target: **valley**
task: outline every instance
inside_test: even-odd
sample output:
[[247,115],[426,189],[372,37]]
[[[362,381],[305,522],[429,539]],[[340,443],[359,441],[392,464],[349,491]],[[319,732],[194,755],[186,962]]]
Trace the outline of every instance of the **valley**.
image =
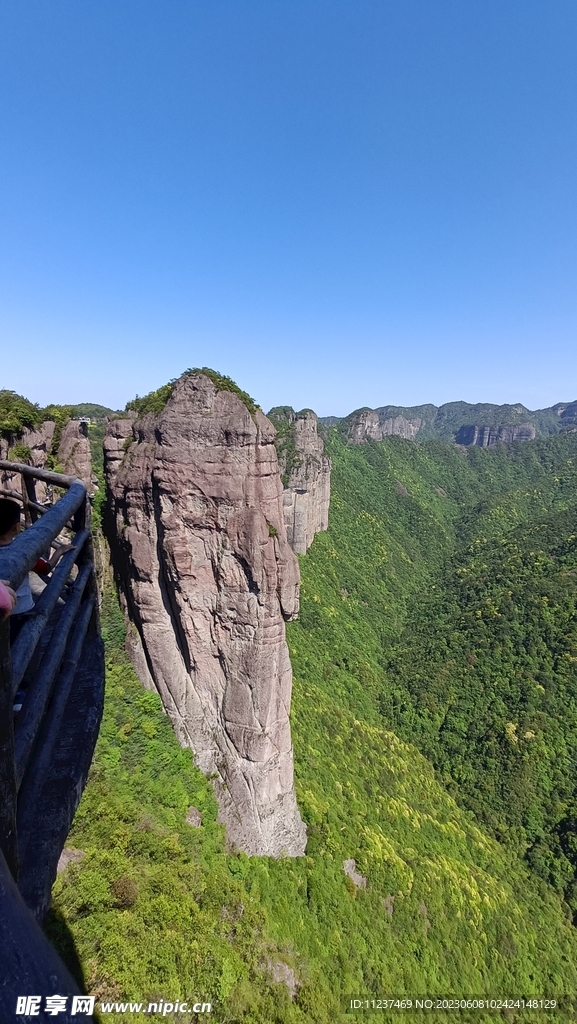
[[[307,832],[304,856],[249,856],[232,845],[215,798],[214,777],[198,770],[191,747],[181,748],[157,691],[143,688],[127,652],[134,650],[135,617],[121,612],[111,570],[104,563],[102,620],[107,652],[107,704],[92,771],[66,846],[82,853],[57,879],[46,930],[72,971],[99,1000],[148,999],[170,994],[213,1001],[215,1020],[248,1024],[344,1020],[349,997],[506,994],[573,996],[577,991],[575,910],[575,768],[576,754],[577,433],[569,429],[546,438],[483,446],[389,436],[351,444],[338,423],[321,428],[323,450],[309,438],[303,452],[325,466],[304,471],[290,413],[277,414],[285,474],[277,489],[288,522],[268,520],[276,533],[296,522],[291,486],[310,494],[300,508],[319,528],[298,559],[301,610],[285,624],[293,679],[291,718],[296,802]],[[122,422],[135,441],[118,447],[120,461],[153,442],[137,415],[162,417],[170,391]],[[107,528],[102,439],[109,426],[98,422],[88,428],[97,483],[96,514]],[[326,530],[321,506],[330,467],[330,505]],[[474,1020],[495,1020],[478,1010]],[[271,531],[261,544],[277,544]],[[304,517],[299,536],[309,538]]]

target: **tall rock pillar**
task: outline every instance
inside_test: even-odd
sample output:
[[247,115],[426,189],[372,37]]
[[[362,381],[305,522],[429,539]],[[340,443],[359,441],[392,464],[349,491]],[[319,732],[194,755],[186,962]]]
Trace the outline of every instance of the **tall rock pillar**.
[[278,431],[276,441],[284,487],[283,496],[283,515],[289,543],[297,554],[305,554],[317,533],[327,529],[330,499],[331,459],[324,454],[324,443],[318,432],[318,418],[311,409],[295,413],[291,407],[277,407],[268,414]]
[[282,508],[282,490],[272,425],[258,408],[253,414],[236,394],[218,389],[208,376],[194,371],[178,380],[163,411],[134,421],[122,420],[111,423],[105,441],[105,464],[111,511],[109,531],[114,565],[130,619],[136,627],[141,643],[140,668],[146,685],[155,684],[182,744],[193,748],[199,768],[214,778],[221,819],[226,825],[230,843],[249,854],[298,856],[304,852],[307,834],[296,804],[289,716],[293,675],[285,635],[285,621],[297,617],[300,579],[297,561],[287,541]]

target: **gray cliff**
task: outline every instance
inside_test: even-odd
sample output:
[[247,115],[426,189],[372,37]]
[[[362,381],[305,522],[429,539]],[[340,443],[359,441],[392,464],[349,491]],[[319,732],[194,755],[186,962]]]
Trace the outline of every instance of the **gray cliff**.
[[92,459],[87,422],[72,419],[63,427],[58,450],[58,460],[66,474],[80,478],[87,488],[88,495],[92,496],[97,488],[97,480],[92,469]]
[[505,443],[511,443],[515,441],[530,441],[536,438],[536,429],[531,423],[514,426],[493,426],[465,425],[460,428],[455,437],[455,443],[466,446],[474,445],[486,448],[491,447],[500,442]]
[[144,684],[157,689],[181,743],[192,748],[199,768],[213,779],[220,811],[231,845],[249,854],[298,856],[304,853],[307,835],[296,804],[289,716],[293,675],[285,635],[285,621],[297,616],[300,578],[297,560],[287,542],[273,426],[259,409],[252,413],[237,395],[219,388],[205,375],[194,371],[178,380],[162,413],[110,422],[105,440],[105,467],[110,504],[109,532],[114,567],[131,625],[129,649]]
[[331,417],[322,418],[320,424],[327,428],[335,427],[352,444],[364,443],[370,440],[381,440],[388,436],[398,436],[408,440],[416,439],[422,441],[437,439],[467,445],[490,447],[498,443],[512,443],[516,441],[530,441],[536,438],[549,436],[577,426],[577,402],[561,403],[549,408],[533,411],[520,404],[499,406],[489,403],[470,404],[463,402],[451,402],[438,407],[430,404],[412,407],[385,406],[375,409],[361,408],[342,419]]
[[288,542],[297,554],[305,554],[317,533],[328,528],[330,489],[331,459],[324,454],[324,443],[318,432],[318,418],[311,409],[295,413],[291,407],[280,407],[269,411],[269,417],[277,429],[276,443],[283,484],[283,514]]
[[368,439],[381,440],[388,436],[399,436],[412,441],[417,435],[423,423],[423,419],[419,417],[408,418],[403,415],[390,415],[389,411],[385,408],[376,410],[366,409],[361,409],[349,417],[347,436],[350,443],[361,443]]

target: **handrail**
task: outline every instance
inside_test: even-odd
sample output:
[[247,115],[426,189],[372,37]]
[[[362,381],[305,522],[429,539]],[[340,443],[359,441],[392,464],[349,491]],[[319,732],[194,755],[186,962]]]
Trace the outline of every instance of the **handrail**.
[[55,697],[51,704],[43,725],[44,738],[35,762],[35,772],[32,778],[28,777],[19,794],[18,817],[19,851],[21,858],[25,853],[29,839],[33,832],[36,803],[41,786],[48,771],[53,749],[59,730],[67,701],[69,696],[94,606],[94,597],[90,597],[84,604],[78,614],[75,624],[76,628],[67,648],[57,683]]
[[65,488],[70,488],[75,484],[84,484],[76,477],[67,475],[34,467],[27,464],[23,464],[0,459],[0,470],[5,470],[12,475],[18,473],[25,477],[31,477]]
[[[51,996],[56,992],[68,996],[79,994],[79,987],[58,956],[25,904],[0,849],[0,905],[2,909],[0,916],[0,948],[2,952],[2,983],[0,987],[0,1019],[4,1022],[23,1020],[15,1016],[17,994],[34,994],[42,996]],[[68,1012],[49,1018],[42,1012],[29,1020],[45,1021],[55,1019],[62,1024],[89,1022],[93,1017],[72,1015]],[[69,1008],[71,1000],[66,1000]]]
[[[0,547],[0,579],[8,580],[10,585],[17,590],[28,573],[86,499],[86,486],[75,478],[64,478],[71,481],[68,491],[39,519],[19,535],[8,545]],[[7,464],[0,461],[0,469]]]
[[[73,532],[72,549],[64,553],[30,613],[0,622],[0,1020],[15,1019],[17,994],[78,993],[76,985],[38,927],[47,910],[58,861],[86,779],[102,713],[104,680],[104,656],[98,621],[98,598],[86,487],[78,478],[0,459],[0,495],[15,499],[22,504],[27,527],[9,544],[0,546],[0,576],[16,590],[66,526]],[[41,506],[36,499],[35,484],[37,480],[56,487],[53,505]],[[13,489],[10,478],[20,474],[21,495]],[[63,1024],[78,1018],[65,1013]]]
[[[23,495],[12,489],[0,487],[0,497],[13,499],[20,502],[24,505],[24,500]],[[45,514],[48,509],[45,505],[39,504],[38,502],[28,499],[26,503],[41,515]]]
[[65,554],[54,571],[45,589],[35,605],[35,613],[23,626],[15,642],[12,646],[12,663],[13,689],[15,693],[22,679],[44,629],[47,624],[57,602],[63,587],[69,577],[72,568],[90,535],[89,530],[85,529],[76,534],[74,541],[74,549]]
[[16,772],[16,783],[19,788],[27,766],[35,739],[52,692],[55,677],[65,652],[67,641],[75,619],[87,583],[93,572],[93,564],[89,562],[84,565],[75,582],[73,590],[65,606],[55,631],[54,637],[28,693],[24,706],[16,721],[14,741]]
[[[0,787],[3,793],[3,803],[0,807],[0,844],[14,876],[18,878],[18,863],[30,837],[16,832],[16,813],[31,816],[30,794],[36,792],[40,779],[46,776],[38,767],[50,761],[49,750],[58,749],[59,726],[80,658],[93,666],[94,694],[101,693],[103,678],[102,642],[99,636],[97,594],[86,487],[78,478],[0,459],[1,478],[20,476],[22,487],[21,501],[25,512],[36,502],[35,481],[40,480],[58,486],[60,495],[52,506],[44,507],[42,517],[31,523],[8,544],[0,546],[0,577],[17,590],[42,555],[47,553],[65,526],[73,531],[73,548],[64,554],[30,613],[3,624],[0,633]],[[66,711],[65,729],[73,732],[76,727]],[[24,784],[28,795],[23,806],[18,794]],[[80,793],[79,789],[69,804],[72,813]],[[33,912],[43,912],[37,902]],[[76,562],[76,578],[70,578]],[[13,700],[18,690],[20,694],[16,705]],[[60,708],[60,717],[54,713],[56,706]]]

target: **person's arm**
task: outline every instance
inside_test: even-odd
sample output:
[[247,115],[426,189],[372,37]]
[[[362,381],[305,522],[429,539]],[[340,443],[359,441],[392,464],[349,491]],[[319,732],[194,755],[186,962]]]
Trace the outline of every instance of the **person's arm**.
[[0,621],[4,621],[11,613],[16,603],[17,599],[15,592],[9,586],[7,581],[0,581]]
[[61,559],[67,552],[75,549],[75,545],[69,544],[61,545],[56,548],[48,560],[48,564],[51,570],[53,570]]
[[34,566],[33,571],[40,575],[47,575],[54,569],[64,554],[71,550],[74,550],[74,545],[68,544],[58,546],[50,557],[49,559],[40,558]]

